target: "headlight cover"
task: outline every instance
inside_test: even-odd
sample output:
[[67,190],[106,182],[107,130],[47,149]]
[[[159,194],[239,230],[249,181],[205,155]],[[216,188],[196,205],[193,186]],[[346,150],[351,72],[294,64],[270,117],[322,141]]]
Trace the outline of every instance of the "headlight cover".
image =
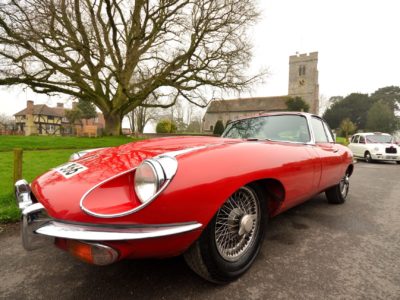
[[134,180],[134,188],[137,196],[142,204],[148,203],[159,195],[163,191],[170,181],[175,174],[177,169],[177,162],[174,157],[166,156],[160,156],[152,159],[148,159],[144,161],[140,164],[136,170]]
[[157,162],[153,162],[149,160],[145,161],[137,168],[134,179],[135,191],[139,199],[142,203],[146,203],[151,200],[160,188],[164,182],[164,174],[162,170],[157,170],[159,166]]

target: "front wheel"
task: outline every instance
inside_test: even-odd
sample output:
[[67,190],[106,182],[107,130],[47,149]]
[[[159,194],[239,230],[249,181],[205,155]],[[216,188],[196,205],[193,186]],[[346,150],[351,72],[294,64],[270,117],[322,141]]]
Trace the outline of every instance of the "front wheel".
[[265,204],[262,200],[262,192],[255,186],[243,186],[230,196],[218,211],[199,238],[184,255],[185,260],[191,269],[206,280],[216,283],[227,283],[234,280],[248,270],[259,252],[263,238],[264,227],[267,217]]
[[397,164],[400,164],[400,161],[396,161]]
[[350,185],[349,184],[349,176],[347,173],[341,180],[338,184],[330,188],[325,191],[328,202],[332,204],[343,204],[345,201],[347,197]]
[[368,152],[366,152],[364,156],[365,162],[370,163],[372,162],[372,158],[370,153]]

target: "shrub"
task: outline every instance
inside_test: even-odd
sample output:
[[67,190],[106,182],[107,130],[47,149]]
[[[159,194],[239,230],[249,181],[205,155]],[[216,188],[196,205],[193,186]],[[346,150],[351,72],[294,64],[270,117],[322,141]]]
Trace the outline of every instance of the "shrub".
[[162,120],[157,123],[156,130],[157,133],[175,133],[177,129],[176,124],[170,120],[166,119]]
[[222,121],[220,120],[218,120],[215,125],[213,132],[213,134],[217,135],[221,135],[224,131],[224,126]]

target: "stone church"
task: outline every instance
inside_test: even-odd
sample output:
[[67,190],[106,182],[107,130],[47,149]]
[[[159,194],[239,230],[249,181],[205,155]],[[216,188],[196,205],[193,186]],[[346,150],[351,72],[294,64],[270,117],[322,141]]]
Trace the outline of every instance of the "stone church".
[[244,98],[225,100],[213,100],[210,104],[203,119],[203,131],[213,131],[216,121],[221,120],[225,126],[228,121],[236,120],[241,117],[251,116],[266,112],[281,111],[285,111],[287,108],[285,101],[290,97],[300,96],[310,107],[309,112],[318,114],[319,102],[319,95],[318,72],[317,66],[318,60],[318,52],[313,52],[308,54],[297,54],[289,57],[289,80],[288,95],[283,96]]

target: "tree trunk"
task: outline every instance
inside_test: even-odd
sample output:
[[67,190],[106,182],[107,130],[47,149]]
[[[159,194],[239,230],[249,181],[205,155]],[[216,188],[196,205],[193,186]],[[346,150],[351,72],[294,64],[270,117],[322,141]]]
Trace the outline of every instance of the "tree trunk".
[[117,136],[122,134],[121,128],[122,118],[122,117],[116,114],[104,114],[105,124],[104,134],[108,136],[112,135],[113,136]]

